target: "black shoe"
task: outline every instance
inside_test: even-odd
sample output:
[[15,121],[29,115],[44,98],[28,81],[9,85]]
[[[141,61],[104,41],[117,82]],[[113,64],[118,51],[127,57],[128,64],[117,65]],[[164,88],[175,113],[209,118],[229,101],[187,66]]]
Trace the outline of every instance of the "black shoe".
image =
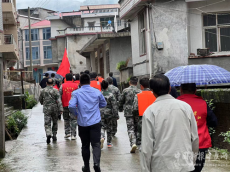
[[98,164],[94,164],[94,168],[95,172],[101,172],[100,168]]
[[88,166],[88,168],[84,166],[82,168],[82,172],[90,172],[90,168]]
[[61,120],[61,115],[58,115],[58,119]]
[[51,136],[47,136],[47,142],[46,140],[47,144],[50,144],[51,140],[50,142]]
[[57,137],[55,136],[53,136],[53,141],[56,142],[57,141]]

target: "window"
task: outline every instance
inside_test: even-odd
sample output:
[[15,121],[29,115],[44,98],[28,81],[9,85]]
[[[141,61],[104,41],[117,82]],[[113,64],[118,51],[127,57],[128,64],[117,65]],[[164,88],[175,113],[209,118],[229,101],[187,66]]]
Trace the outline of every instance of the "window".
[[[35,60],[39,59],[39,48],[37,47],[32,47],[32,59]],[[26,49],[26,60],[30,60],[30,51],[28,46]]]
[[50,39],[51,35],[51,28],[44,28],[43,31],[43,39],[46,40]]
[[[39,39],[38,29],[32,29],[31,32],[31,41],[35,41]],[[25,30],[25,40],[28,41],[29,41],[29,30]]]
[[44,59],[52,59],[52,50],[51,46],[45,46],[43,47],[44,51]]
[[103,27],[107,27],[109,25],[108,21],[111,21],[111,26],[114,27],[114,17],[108,17],[106,18],[100,18],[101,26]]
[[230,39],[230,14],[220,13],[216,13],[218,14],[204,14],[203,17],[203,23],[205,39],[205,47],[210,49],[211,52],[217,52],[226,51],[230,51],[230,43],[229,45]]
[[139,31],[139,45],[140,55],[142,55],[146,54],[146,44],[145,29],[145,16],[143,11],[140,15],[139,13],[138,19]]

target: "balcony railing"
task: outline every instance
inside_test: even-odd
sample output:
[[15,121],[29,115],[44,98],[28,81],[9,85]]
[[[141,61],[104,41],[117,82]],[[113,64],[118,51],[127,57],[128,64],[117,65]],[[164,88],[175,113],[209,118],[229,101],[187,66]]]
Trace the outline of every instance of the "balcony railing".
[[4,44],[14,44],[16,47],[16,43],[14,39],[13,35],[4,35]]
[[113,26],[93,26],[91,27],[79,27],[71,28],[67,28],[64,30],[59,30],[57,31],[58,36],[69,34],[73,34],[86,33],[94,33],[107,32],[111,32],[115,29],[114,28]]
[[[12,0],[2,0],[3,5],[5,3],[10,3],[12,6],[12,11],[16,22],[17,14],[16,9],[14,3],[14,1]],[[4,13],[4,9],[3,7],[3,11]]]

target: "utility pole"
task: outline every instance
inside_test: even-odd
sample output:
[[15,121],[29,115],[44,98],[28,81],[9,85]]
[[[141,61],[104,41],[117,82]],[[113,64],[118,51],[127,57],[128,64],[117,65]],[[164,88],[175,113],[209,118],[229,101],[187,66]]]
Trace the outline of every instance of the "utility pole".
[[4,102],[3,85],[3,58],[1,53],[0,55],[0,158],[4,158],[5,156],[5,123],[4,106]]
[[33,63],[32,58],[32,50],[31,35],[31,29],[30,14],[30,7],[28,7],[28,16],[29,30],[29,43],[30,57],[30,64],[31,74],[31,78],[33,78],[33,70],[32,61]]

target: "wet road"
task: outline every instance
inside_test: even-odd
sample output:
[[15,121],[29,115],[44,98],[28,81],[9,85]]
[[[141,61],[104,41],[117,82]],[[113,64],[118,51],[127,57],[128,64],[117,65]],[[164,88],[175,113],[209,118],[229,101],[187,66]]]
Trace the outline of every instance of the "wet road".
[[[44,128],[44,115],[42,112],[42,107],[43,106],[39,105],[32,110],[31,118],[29,118],[27,128],[23,130],[17,140],[14,149],[7,153],[6,158],[2,160],[1,164],[5,165],[3,171],[10,171],[28,172],[37,171],[41,172],[46,171],[55,171],[59,172],[64,171],[73,171],[80,172],[83,165],[81,154],[81,144],[79,136],[76,141],[66,140],[64,138],[64,121],[59,121],[58,139],[57,143],[52,143],[49,145],[46,144],[46,140]],[[110,171],[117,172],[140,172],[139,153],[133,154],[129,153],[130,149],[125,120],[121,112],[119,123],[118,132],[116,136],[112,141],[114,146],[113,148],[107,148],[106,143],[102,152],[101,163],[101,167],[102,171],[106,172]],[[92,165],[93,167],[92,155],[91,158],[91,171],[93,171]]]
[[[12,142],[14,145],[13,149],[8,153],[6,155],[5,159],[2,160],[0,166],[0,171],[9,172],[44,172],[48,171],[63,172],[80,172],[83,165],[81,154],[81,145],[80,138],[77,136],[77,141],[65,140],[64,137],[64,121],[59,121],[58,142],[47,145],[46,140],[43,121],[44,121],[44,116],[42,112],[42,106],[40,105],[33,109],[29,119],[27,127],[21,133],[17,140]],[[116,136],[113,140],[114,147],[108,149],[105,143],[105,147],[102,151],[101,164],[101,168],[103,172],[140,172],[139,153],[133,154],[129,153],[130,149],[125,120],[121,112],[119,123],[118,132]],[[204,168],[203,172],[230,172],[230,161],[207,161],[207,167]],[[91,172],[93,164],[92,157],[91,157]]]

